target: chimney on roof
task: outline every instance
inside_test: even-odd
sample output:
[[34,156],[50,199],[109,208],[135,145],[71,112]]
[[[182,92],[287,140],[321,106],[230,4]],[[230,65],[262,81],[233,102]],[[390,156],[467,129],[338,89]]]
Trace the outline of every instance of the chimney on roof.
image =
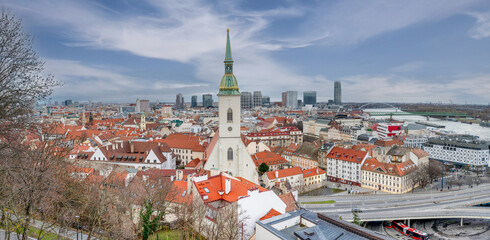
[[316,170],[316,174],[319,174],[319,171],[317,167]]
[[225,181],[225,194],[229,194],[231,190],[231,180],[230,178],[226,178]]
[[181,181],[183,178],[183,171],[182,169],[178,169],[177,171],[176,169],[176,180]]
[[275,177],[278,178],[278,171],[276,169],[275,173]]
[[130,152],[133,153],[134,153],[134,142],[130,142]]

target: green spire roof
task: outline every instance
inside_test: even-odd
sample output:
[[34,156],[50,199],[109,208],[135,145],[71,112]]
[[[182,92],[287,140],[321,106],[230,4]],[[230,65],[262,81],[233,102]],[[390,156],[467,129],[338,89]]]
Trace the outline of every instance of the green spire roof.
[[227,39],[226,48],[225,61],[234,61],[232,60],[231,47],[229,33],[229,29],[227,29]]
[[240,95],[238,84],[236,78],[233,73],[233,61],[231,51],[231,47],[229,33],[229,28],[227,31],[227,41],[226,45],[225,62],[224,60],[225,66],[225,73],[221,81],[218,95]]

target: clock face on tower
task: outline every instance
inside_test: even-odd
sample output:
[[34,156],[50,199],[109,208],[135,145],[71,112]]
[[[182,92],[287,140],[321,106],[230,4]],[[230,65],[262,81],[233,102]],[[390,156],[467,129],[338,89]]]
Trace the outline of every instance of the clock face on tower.
[[232,131],[232,127],[228,127],[228,131]]

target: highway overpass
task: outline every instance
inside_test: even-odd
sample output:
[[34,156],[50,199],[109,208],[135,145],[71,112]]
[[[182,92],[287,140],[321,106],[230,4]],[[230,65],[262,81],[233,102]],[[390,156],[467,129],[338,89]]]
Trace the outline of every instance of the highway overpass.
[[[331,196],[300,196],[300,205],[312,211],[319,212],[329,215],[339,215],[345,220],[352,220],[352,216],[351,210],[355,208],[363,211],[358,214],[362,221],[379,221],[407,219],[429,219],[452,218],[481,218],[490,219],[490,208],[472,206],[490,202],[490,184],[482,184],[480,186],[457,191],[449,191],[428,193],[402,194],[397,195],[393,194],[350,195]],[[335,201],[334,203],[304,204],[306,202],[331,201]]]

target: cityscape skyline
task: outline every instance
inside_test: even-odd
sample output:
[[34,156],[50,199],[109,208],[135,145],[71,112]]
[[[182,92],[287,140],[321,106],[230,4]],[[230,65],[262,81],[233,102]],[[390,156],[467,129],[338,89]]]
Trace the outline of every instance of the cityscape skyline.
[[[333,98],[332,86],[335,81],[341,81],[344,88],[343,100],[347,102],[417,102],[470,103],[488,104],[490,87],[489,55],[479,49],[489,49],[489,2],[475,0],[455,3],[414,1],[403,4],[393,4],[374,1],[356,2],[267,3],[241,2],[225,3],[184,1],[163,3],[151,1],[127,2],[123,4],[89,1],[80,2],[22,1],[8,2],[4,5],[24,21],[26,31],[34,37],[34,46],[46,63],[46,71],[65,83],[62,87],[56,89],[51,99],[61,101],[71,98],[75,101],[131,102],[139,98],[168,102],[175,98],[174,92],[181,92],[184,96],[214,94],[219,81],[222,56],[223,32],[230,27],[238,58],[234,61],[241,67],[235,74],[243,80],[242,89],[250,91],[259,90],[273,101],[281,100],[281,92],[291,88],[300,91],[318,89],[317,101],[325,102]],[[88,23],[79,19],[90,19]]]

